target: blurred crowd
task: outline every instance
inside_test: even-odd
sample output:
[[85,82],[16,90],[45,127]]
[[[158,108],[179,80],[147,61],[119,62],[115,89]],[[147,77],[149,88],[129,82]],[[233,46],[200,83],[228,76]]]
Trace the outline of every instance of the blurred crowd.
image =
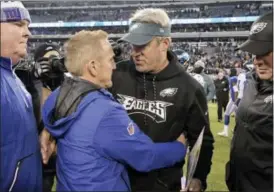
[[[138,7],[141,8],[146,6],[155,7],[156,1],[112,1],[103,2],[93,1],[69,2],[57,1],[59,2],[35,2],[25,2],[24,4],[30,8],[30,12],[33,22],[52,22],[61,21],[70,22],[74,21],[78,22],[85,21],[112,21],[127,20],[130,16]],[[248,2],[230,3],[194,4],[187,4],[176,6],[176,3],[183,3],[180,1],[173,1],[166,5],[161,5],[168,2],[157,2],[158,7],[164,6],[170,17],[174,19],[197,18],[229,17],[250,16],[258,16],[272,9],[272,4],[261,2]],[[172,50],[181,50],[190,54],[190,64],[194,64],[198,59],[203,59],[207,69],[222,68],[230,68],[236,60],[246,61],[249,57],[245,53],[240,51],[236,52],[234,50],[242,41],[231,39],[224,42],[220,42],[215,39],[210,42],[206,42],[208,40],[203,40],[204,42],[192,42],[186,39],[173,42]],[[242,23],[227,23],[205,24],[180,24],[172,25],[172,33],[181,32],[208,32],[231,31],[249,31],[252,22],[244,22]],[[118,26],[114,27],[86,27],[68,28],[31,28],[32,35],[72,35],[81,30],[95,30],[100,29],[104,30],[110,34],[123,34],[128,32],[128,26]],[[130,51],[131,47],[127,44],[118,44],[122,51],[120,57],[126,59],[130,57]],[[38,41],[29,43],[29,52],[32,53],[41,42]],[[113,7],[113,5],[126,5],[130,4],[134,5],[119,9]],[[51,40],[55,43],[62,47],[64,41],[56,40]],[[30,53],[28,60],[33,59]],[[38,7],[43,9],[34,9]],[[84,6],[87,7],[79,9]],[[70,9],[65,7],[72,7]],[[93,7],[100,6],[96,8]]]
[[[94,6],[105,5],[124,4],[135,4],[154,3],[159,3],[159,1],[120,1],[95,1],[97,0],[91,1],[69,1],[63,1],[59,0],[61,1],[47,1],[49,2],[44,1],[40,1],[24,2],[24,4],[27,8],[31,8],[36,7],[34,8],[45,7],[52,7],[75,6]],[[173,1],[176,2],[175,0]],[[172,1],[171,2],[172,4]]]
[[[235,61],[240,61],[244,63],[251,59],[251,55],[249,55],[245,52],[241,51],[235,51],[236,47],[244,41],[235,41],[231,39],[226,42],[179,42],[173,42],[171,48],[173,51],[178,50],[182,50],[182,52],[188,53],[190,57],[189,64],[192,65],[197,61],[201,59],[205,62],[205,66],[206,68],[205,73],[214,73],[214,69],[219,68],[228,69],[234,67]],[[130,45],[126,43],[123,43],[118,45],[122,49],[121,58],[124,59],[128,59],[130,56],[131,49]],[[34,53],[35,49],[45,41],[41,42],[29,42],[29,55],[27,59],[29,61],[33,60],[33,55],[30,53]],[[61,47],[61,52],[63,52],[62,48],[64,44],[64,41],[48,41],[48,43],[52,43],[56,44]]]
[[[211,32],[218,31],[216,32],[225,31],[248,31],[252,23],[248,22],[249,23],[227,23],[219,24],[221,23],[215,24],[188,24],[172,25],[172,33],[179,32]],[[76,32],[82,30],[94,30],[101,29],[108,32],[109,34],[126,33],[128,30],[128,26],[120,26],[112,27],[108,26],[106,27],[92,27],[62,28],[31,28],[31,33],[34,35],[50,35],[54,34],[65,35],[72,35]]]
[[[142,8],[142,3],[139,3],[137,7],[117,8],[103,8],[91,9],[87,8],[85,9],[81,8],[72,10],[70,9],[64,9],[60,10],[56,9],[49,9],[51,8],[40,10],[30,10],[30,13],[34,22],[53,22],[60,21],[69,22],[94,21],[116,21],[127,20],[134,12],[138,7]],[[251,16],[257,16],[267,12],[273,8],[270,6],[262,6],[262,2],[256,2],[252,3],[230,4],[226,4],[194,5],[196,6],[190,5],[172,6],[172,2],[169,7],[164,7],[167,11],[170,17],[174,19],[183,18],[199,18],[222,17],[228,17]],[[59,7],[51,4],[46,7]],[[151,7],[155,6],[152,2]],[[112,4],[116,6],[116,2]],[[78,7],[75,4],[74,7]],[[149,2],[144,2],[147,4]],[[125,2],[128,3],[129,1]]]

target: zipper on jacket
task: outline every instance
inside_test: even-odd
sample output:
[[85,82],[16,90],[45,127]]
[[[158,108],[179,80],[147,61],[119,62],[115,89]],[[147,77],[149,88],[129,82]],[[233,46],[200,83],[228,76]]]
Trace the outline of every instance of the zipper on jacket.
[[123,171],[121,174],[121,178],[124,182],[126,186],[128,189],[128,191],[131,191],[131,188],[126,181],[126,180],[123,175]]
[[20,160],[17,164],[17,165],[13,179],[12,183],[9,189],[9,192],[11,192],[16,182],[18,175],[21,162]]
[[[12,70],[12,74],[15,80],[16,84],[16,85],[19,90],[18,90],[20,95],[21,95],[27,108],[29,108],[29,106],[27,100],[27,96],[25,92],[25,91],[28,92],[25,87],[21,87],[23,86],[24,86],[24,85],[20,79],[19,79],[15,73],[15,70]],[[24,89],[26,90],[23,90]]]

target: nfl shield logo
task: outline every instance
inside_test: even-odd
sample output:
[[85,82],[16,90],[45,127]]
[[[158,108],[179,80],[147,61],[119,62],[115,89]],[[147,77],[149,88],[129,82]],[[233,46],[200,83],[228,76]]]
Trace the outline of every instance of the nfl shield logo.
[[135,133],[135,129],[133,124],[134,123],[130,122],[127,128],[127,130],[129,134],[129,135],[133,135]]

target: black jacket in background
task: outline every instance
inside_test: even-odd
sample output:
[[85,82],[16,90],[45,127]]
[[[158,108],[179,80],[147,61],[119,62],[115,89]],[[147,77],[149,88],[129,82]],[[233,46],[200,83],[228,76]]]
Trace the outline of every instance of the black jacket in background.
[[224,76],[221,80],[217,78],[214,82],[215,84],[216,91],[216,95],[217,99],[220,98],[226,99],[226,97],[228,101],[229,93],[229,80],[225,77]]
[[232,191],[250,192],[261,191],[259,192],[273,191],[273,82],[267,81],[261,81],[257,79],[255,73],[253,73],[252,78],[247,79],[247,84],[244,92],[244,96],[240,102],[236,116],[236,124],[231,149],[230,158],[226,168],[226,180],[228,188]]
[[[15,73],[25,86],[27,90],[30,94],[32,97],[33,109],[37,124],[38,132],[40,134],[44,127],[41,116],[41,105],[42,91],[43,83],[39,80],[34,77],[32,73],[32,72],[24,70],[15,70]],[[50,191],[52,187],[54,179],[55,172],[56,156],[52,156],[49,160],[48,164],[47,165],[43,164],[43,185],[44,191]],[[44,179],[46,179],[45,175],[50,175],[53,177],[49,180],[52,180],[51,183],[47,184],[48,181]],[[45,190],[45,186],[46,186],[49,185],[48,190]]]
[[[191,147],[194,145],[203,127],[205,126],[205,132],[199,160],[194,177],[202,181],[204,188],[206,188],[206,178],[210,171],[214,140],[211,132],[209,123],[207,103],[204,91],[199,83],[187,73],[183,70],[182,66],[178,63],[176,57],[170,52],[168,52],[169,65],[157,75],[140,73],[136,71],[134,63],[130,60],[120,62],[113,74],[113,87],[111,91],[120,103],[123,104],[129,115],[140,128],[145,133],[155,142],[167,142],[176,140],[181,133],[185,133]],[[131,185],[133,191],[169,191],[180,190],[181,186],[182,167],[185,162],[181,162],[171,167],[157,170],[146,173],[141,173],[128,167],[128,169]]]
[[[39,126],[41,119],[41,99],[42,85],[41,81],[35,79],[31,72],[30,71],[22,70],[15,70],[15,72],[18,77],[22,82],[25,86],[27,91],[29,92],[32,98],[33,107],[34,113],[36,120],[37,126]],[[39,134],[41,131],[42,130],[38,130]]]

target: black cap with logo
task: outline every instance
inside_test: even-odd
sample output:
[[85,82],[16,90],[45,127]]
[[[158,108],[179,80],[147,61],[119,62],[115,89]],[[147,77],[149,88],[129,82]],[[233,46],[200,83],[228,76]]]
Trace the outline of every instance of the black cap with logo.
[[248,40],[238,47],[237,50],[242,50],[250,53],[256,55],[260,56],[265,55],[270,52],[273,51],[273,12],[271,12],[261,16],[252,24],[249,35]]

